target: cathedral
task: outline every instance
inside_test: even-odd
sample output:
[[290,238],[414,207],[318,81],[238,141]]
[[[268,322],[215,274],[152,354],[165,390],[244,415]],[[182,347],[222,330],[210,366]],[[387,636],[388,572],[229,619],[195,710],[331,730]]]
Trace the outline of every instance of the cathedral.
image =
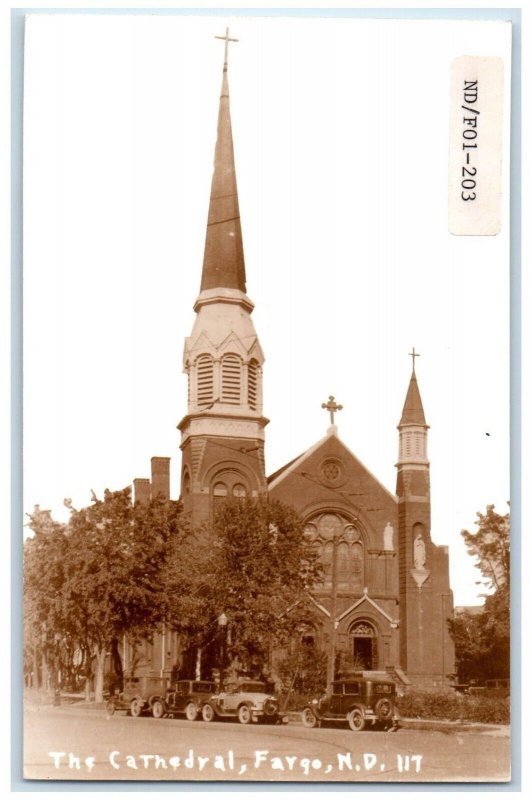
[[[427,456],[428,430],[415,370],[415,349],[412,353],[413,366],[398,427],[397,479],[395,493],[384,487],[339,437],[334,417],[340,407],[332,396],[323,406],[331,416],[326,436],[271,475],[266,474],[264,452],[266,418],[263,413],[262,392],[264,355],[252,320],[254,306],[247,294],[243,240],[239,210],[229,100],[226,32],[224,66],[218,118],[217,139],[199,296],[194,305],[196,320],[184,346],[183,367],[188,379],[188,406],[178,428],[181,434],[181,501],[194,526],[208,520],[216,504],[229,497],[256,497],[266,494],[294,507],[304,521],[306,534],[316,542],[324,568],[324,581],[309,595],[302,634],[323,648],[342,654],[342,663],[363,669],[387,671],[400,683],[428,689],[448,685],[454,671],[454,649],[446,621],[453,616],[453,598],[449,583],[448,547],[435,545],[431,539],[430,465]],[[138,664],[138,672],[169,677],[180,645],[173,633],[155,637]],[[135,503],[160,493],[169,496],[169,458],[152,458],[152,478],[134,480]]]

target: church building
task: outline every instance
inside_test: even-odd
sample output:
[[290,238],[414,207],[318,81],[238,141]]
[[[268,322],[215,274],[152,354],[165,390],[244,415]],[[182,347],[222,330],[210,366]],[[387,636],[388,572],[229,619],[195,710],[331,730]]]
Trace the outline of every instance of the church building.
[[[229,99],[226,35],[215,157],[199,296],[194,305],[196,320],[184,344],[183,367],[188,379],[188,406],[178,426],[181,436],[181,501],[194,526],[208,520],[216,504],[230,497],[257,497],[266,494],[294,507],[305,523],[305,533],[317,543],[324,566],[324,580],[307,599],[305,635],[327,650],[332,642],[344,665],[389,672],[401,683],[428,688],[449,685],[454,668],[454,648],[446,622],[453,614],[453,598],[449,583],[448,547],[435,545],[431,539],[430,466],[427,454],[428,429],[415,370],[415,357],[402,412],[398,409],[398,455],[395,493],[381,484],[339,437],[334,416],[341,408],[332,396],[323,406],[330,415],[330,425],[325,436],[276,472],[267,477],[264,454],[266,419],[263,413],[262,390],[264,356],[252,319],[254,305],[247,294],[244,254],[235,169]],[[143,668],[154,675],[170,675],[178,643],[170,633],[152,644]],[[136,502],[161,492],[169,497],[169,459],[153,458],[151,480],[134,481]]]

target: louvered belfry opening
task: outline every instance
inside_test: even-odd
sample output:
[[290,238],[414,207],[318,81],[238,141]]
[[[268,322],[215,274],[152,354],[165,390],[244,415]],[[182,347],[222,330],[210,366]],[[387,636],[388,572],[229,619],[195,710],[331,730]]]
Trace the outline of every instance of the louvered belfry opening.
[[248,369],[248,403],[250,408],[255,411],[257,408],[257,392],[258,370],[258,362],[254,359],[252,359],[249,364]]
[[241,383],[242,363],[240,358],[234,354],[226,354],[222,360],[222,402],[230,404],[239,405],[241,401]]
[[197,400],[198,406],[205,406],[213,403],[214,398],[213,393],[214,379],[213,360],[211,356],[203,355],[197,359]]

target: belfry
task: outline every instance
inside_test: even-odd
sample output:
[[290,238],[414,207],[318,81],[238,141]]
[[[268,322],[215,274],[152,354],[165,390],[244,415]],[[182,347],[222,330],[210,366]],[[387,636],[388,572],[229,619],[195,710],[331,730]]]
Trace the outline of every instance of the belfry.
[[[339,437],[335,416],[343,408],[331,394],[322,407],[331,417],[325,436],[267,478],[264,457],[265,428],[269,420],[263,415],[262,390],[264,357],[251,317],[254,306],[247,294],[243,239],[240,218],[230,112],[227,55],[230,32],[225,33],[225,51],[214,162],[200,290],[194,306],[196,317],[191,333],[184,342],[183,368],[188,380],[187,410],[180,423],[182,460],[180,478],[182,504],[194,526],[210,521],[216,505],[231,497],[256,497],[266,494],[293,507],[304,521],[305,534],[316,544],[324,570],[322,582],[309,593],[307,603],[288,612],[301,615],[300,636],[322,650],[335,652],[342,666],[390,673],[400,683],[428,688],[449,685],[454,671],[454,649],[446,621],[453,615],[453,598],[449,583],[448,548],[431,542],[430,467],[428,456],[428,431],[415,369],[416,350],[412,352],[413,367],[400,420],[396,492],[391,492],[368,470]],[[150,674],[170,674],[178,644],[175,640],[159,664],[145,662],[143,669]],[[149,480],[138,486],[149,495]],[[350,398],[341,398],[348,410]]]
[[186,415],[179,424],[182,451],[181,492],[185,512],[190,513],[192,522],[196,524],[208,519],[213,504],[231,496],[258,496],[266,491],[264,460],[264,429],[268,421],[262,414],[262,370],[264,358],[251,317],[254,306],[246,293],[246,276],[235,168],[229,101],[227,45],[230,40],[227,32],[225,38],[225,56],[219,108],[217,135],[200,292],[194,307],[197,316],[191,335],[185,341],[183,366],[188,378],[188,407]]

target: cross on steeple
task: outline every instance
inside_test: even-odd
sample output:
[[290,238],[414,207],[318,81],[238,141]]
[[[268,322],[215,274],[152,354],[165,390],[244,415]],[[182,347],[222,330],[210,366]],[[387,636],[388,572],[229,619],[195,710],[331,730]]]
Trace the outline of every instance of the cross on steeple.
[[224,67],[227,67],[228,59],[228,42],[237,42],[240,40],[233,38],[229,38],[229,29],[227,26],[224,36],[215,36],[214,38],[220,39],[225,41],[224,58]]
[[336,403],[334,396],[330,395],[327,403],[322,403],[322,409],[328,410],[330,414],[331,425],[334,425],[334,415],[337,411],[341,411],[343,408],[343,406]]
[[420,354],[415,352],[415,347],[413,347],[412,352],[408,354],[412,357],[413,367],[413,372],[415,372],[415,359],[416,357],[420,357]]

